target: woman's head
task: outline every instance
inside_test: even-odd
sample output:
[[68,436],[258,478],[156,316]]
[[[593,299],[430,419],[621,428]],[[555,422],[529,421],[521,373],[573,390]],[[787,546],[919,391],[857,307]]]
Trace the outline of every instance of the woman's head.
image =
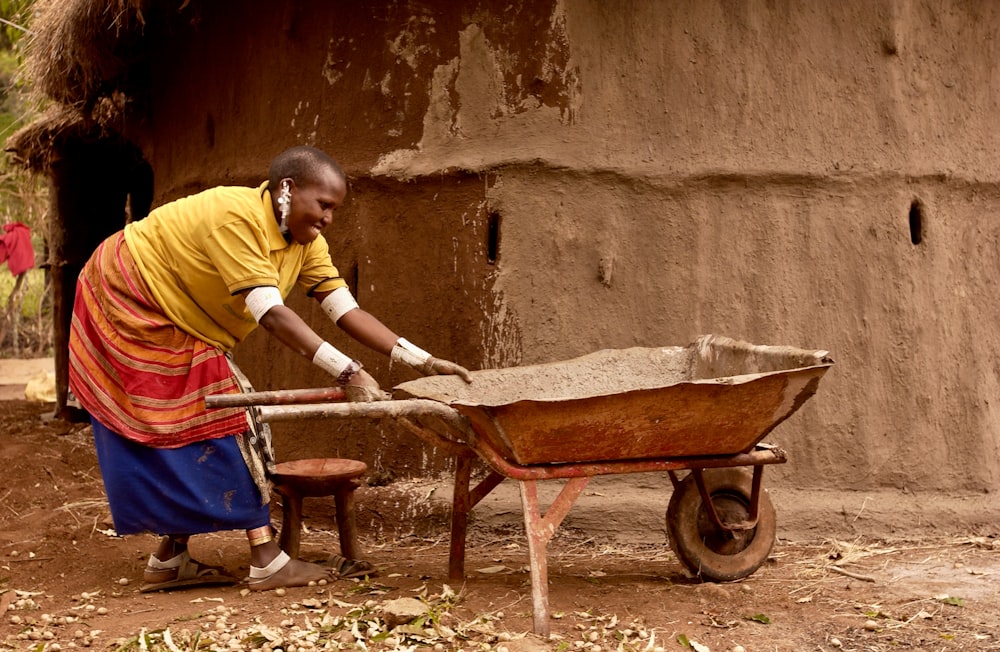
[[308,146],[297,146],[285,150],[272,160],[269,170],[269,186],[272,190],[278,187],[282,179],[288,178],[300,185],[316,182],[322,178],[324,172],[332,170],[336,175],[343,179],[345,175],[338,163],[331,157],[320,149]]
[[305,146],[298,146],[286,150],[273,159],[269,171],[269,187],[276,216],[280,211],[278,199],[285,193],[289,200],[287,230],[296,243],[307,244],[316,238],[332,220],[334,210],[341,205],[346,195],[346,178],[340,166],[326,153],[316,148]]

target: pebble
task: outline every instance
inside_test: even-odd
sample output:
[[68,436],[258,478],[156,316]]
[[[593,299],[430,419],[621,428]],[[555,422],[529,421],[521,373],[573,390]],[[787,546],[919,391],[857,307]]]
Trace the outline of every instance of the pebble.
[[864,625],[864,629],[868,631],[874,631],[878,629],[878,623],[873,620],[867,620]]
[[118,580],[118,584],[122,586],[127,586],[130,582],[129,578],[123,577]]
[[729,591],[725,588],[714,583],[705,583],[696,587],[695,591],[701,602],[712,601],[724,601],[731,598]]
[[745,648],[740,645],[736,645],[731,648],[731,652],[745,652]]
[[839,648],[842,647],[842,643],[838,638],[834,637],[832,637],[829,641],[831,645],[835,648]]
[[280,587],[276,589],[275,590],[275,594],[279,596],[279,597],[284,596],[285,596],[287,592],[286,592],[285,588],[281,587]]

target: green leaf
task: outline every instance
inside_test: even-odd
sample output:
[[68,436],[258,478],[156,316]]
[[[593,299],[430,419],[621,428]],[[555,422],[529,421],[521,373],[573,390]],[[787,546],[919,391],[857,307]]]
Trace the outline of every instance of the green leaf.
[[682,633],[677,636],[677,641],[683,646],[687,648],[691,647],[689,640],[685,634]]
[[764,624],[771,624],[771,619],[767,616],[763,614],[756,614],[754,615],[749,615],[745,616],[746,619]]
[[940,601],[945,604],[960,607],[964,607],[964,600],[961,598],[949,596],[946,596],[940,599]]

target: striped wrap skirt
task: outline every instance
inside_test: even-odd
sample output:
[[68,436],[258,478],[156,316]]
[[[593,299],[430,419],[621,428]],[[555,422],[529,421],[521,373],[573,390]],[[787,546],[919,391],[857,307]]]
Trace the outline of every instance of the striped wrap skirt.
[[164,315],[133,260],[121,231],[101,244],[81,272],[76,291],[69,346],[69,383],[71,392],[91,416],[98,459],[116,531],[121,535],[142,532],[179,535],[234,529],[251,529],[269,523],[267,469],[273,469],[269,432],[243,409],[206,410],[203,399],[209,394],[240,393],[244,379],[224,352],[183,331]]

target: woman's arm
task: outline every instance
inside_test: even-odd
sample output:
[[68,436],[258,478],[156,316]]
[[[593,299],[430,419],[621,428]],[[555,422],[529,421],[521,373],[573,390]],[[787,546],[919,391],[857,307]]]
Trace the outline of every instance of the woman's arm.
[[341,288],[339,298],[332,296],[334,292],[316,293],[315,297],[338,326],[356,340],[374,350],[390,356],[392,360],[406,365],[426,375],[443,374],[457,374],[467,382],[471,382],[472,378],[467,369],[455,363],[435,357],[399,336],[386,326],[377,318],[359,307],[346,288]]

